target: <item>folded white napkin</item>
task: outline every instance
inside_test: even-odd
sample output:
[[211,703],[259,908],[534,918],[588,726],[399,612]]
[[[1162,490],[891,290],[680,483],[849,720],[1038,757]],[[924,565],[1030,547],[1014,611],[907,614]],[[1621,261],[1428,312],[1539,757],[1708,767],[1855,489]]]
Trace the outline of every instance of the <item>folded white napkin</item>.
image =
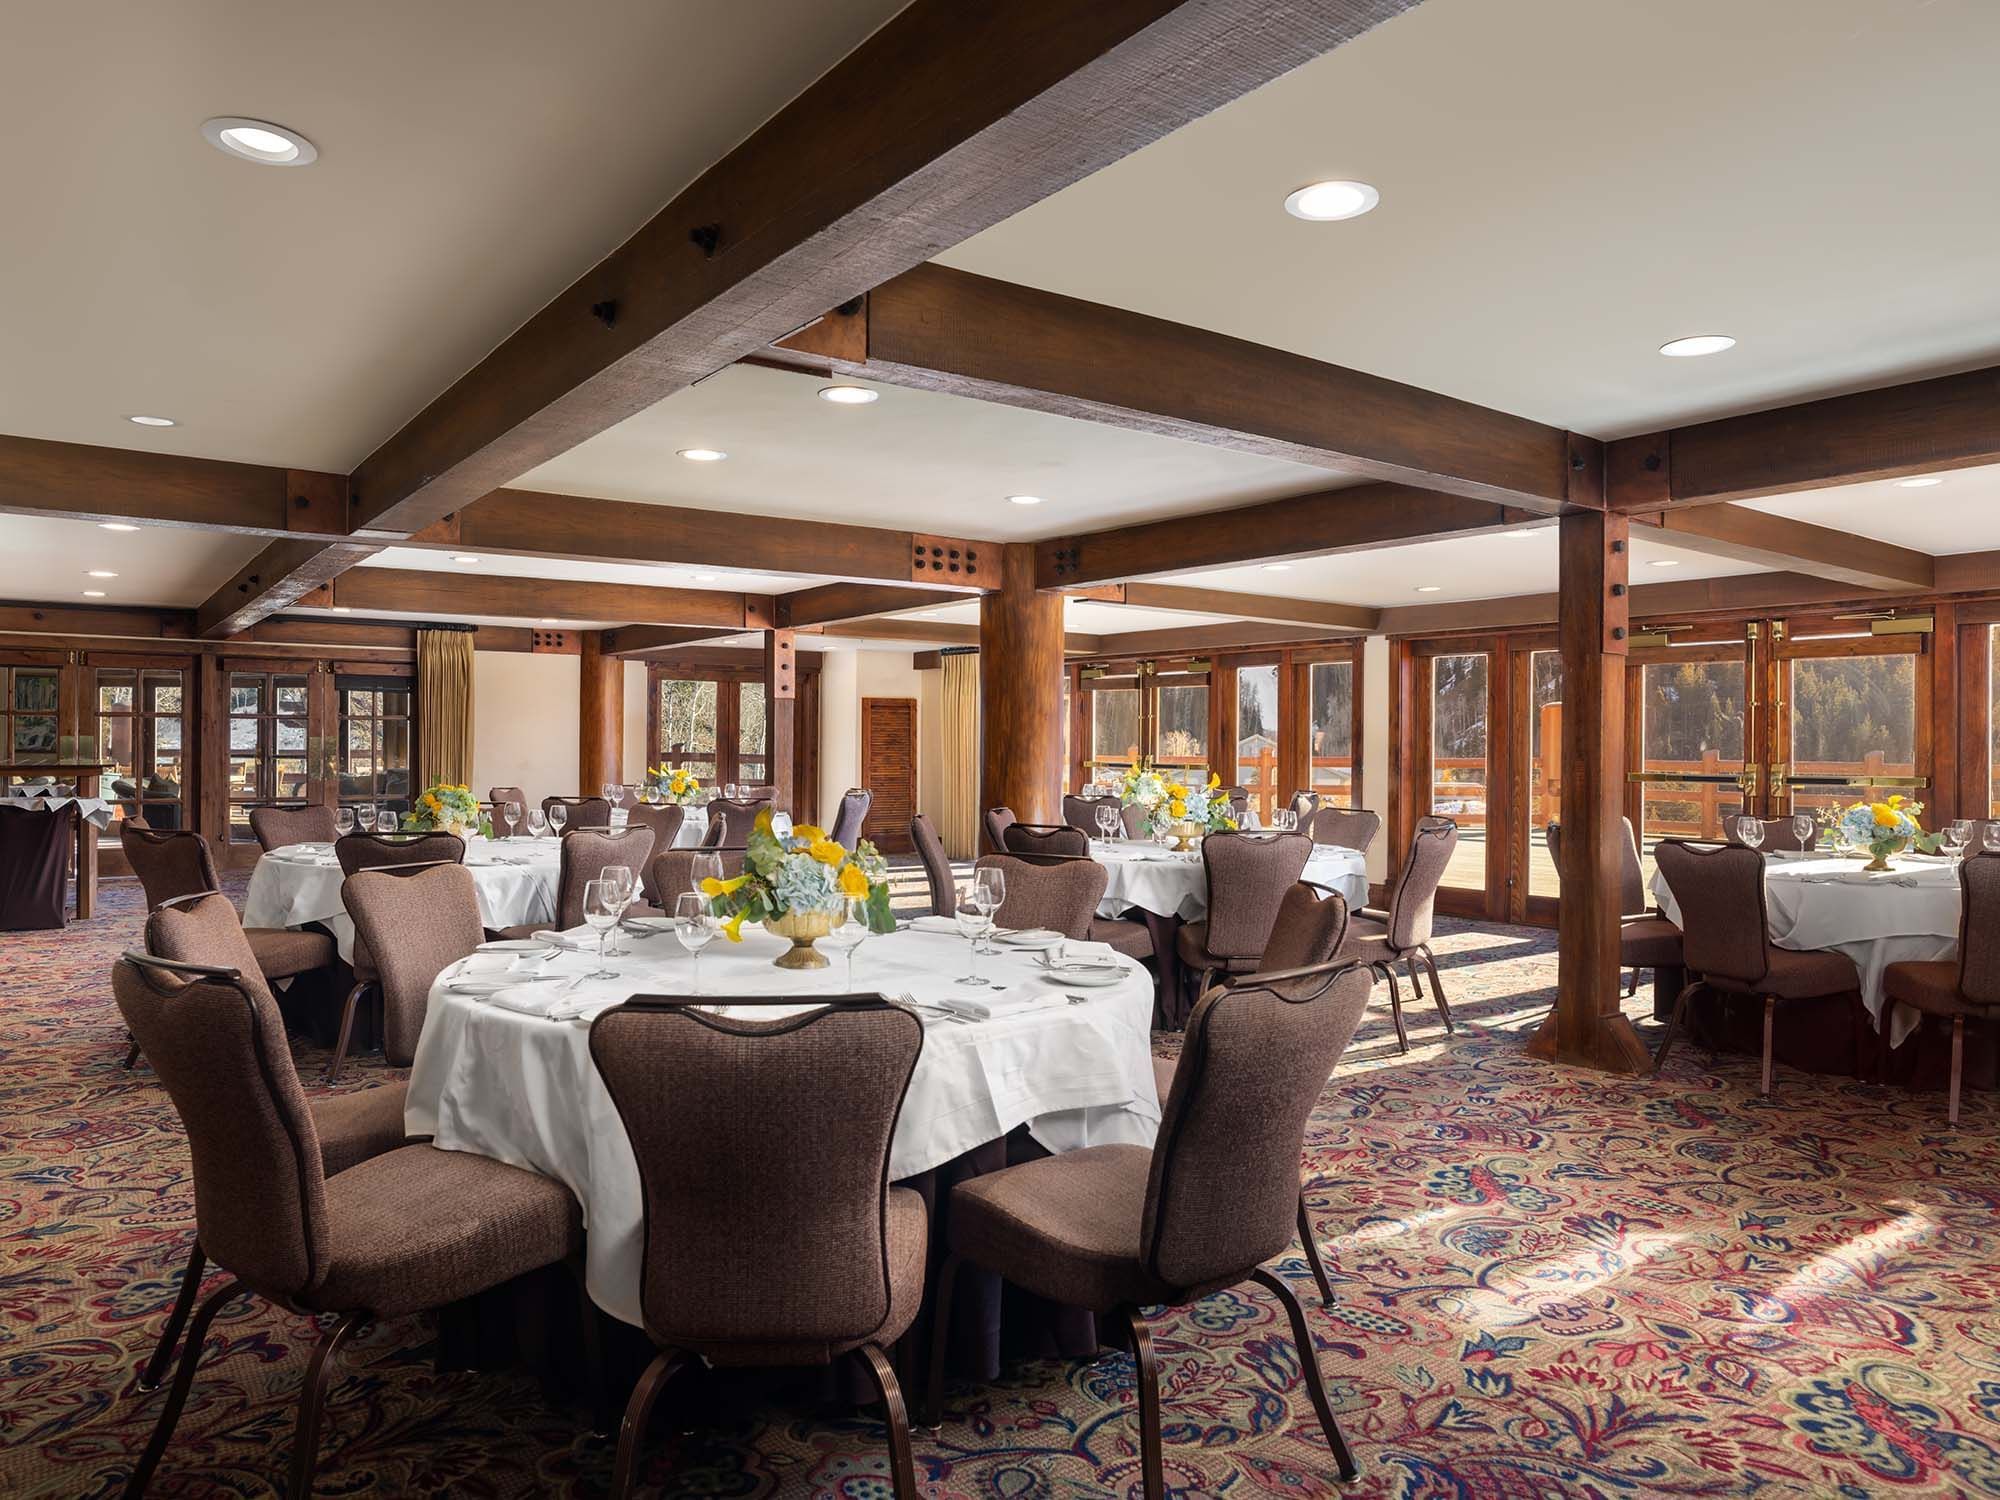
[[963,935],[962,931],[954,918],[932,914],[918,917],[911,920],[908,925],[914,930],[926,932]]
[[1029,992],[1015,992],[1010,990],[999,994],[961,995],[956,994],[938,997],[933,1003],[967,1018],[983,1021],[999,1018],[1038,1008],[1044,1003],[1043,998]]
[[488,1005],[526,1015],[546,1016],[569,999],[568,985],[543,983],[523,985],[502,990],[486,998]]

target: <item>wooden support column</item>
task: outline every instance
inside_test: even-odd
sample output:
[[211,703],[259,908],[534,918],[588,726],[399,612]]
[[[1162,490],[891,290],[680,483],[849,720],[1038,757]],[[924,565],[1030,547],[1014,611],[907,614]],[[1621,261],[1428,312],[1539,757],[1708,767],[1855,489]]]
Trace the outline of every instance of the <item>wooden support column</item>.
[[623,658],[604,653],[602,631],[581,631],[579,706],[579,795],[593,796],[605,782],[622,782],[623,729],[624,725]]
[[1063,765],[1061,679],[1064,668],[1063,598],[1035,587],[1035,549],[1029,544],[1006,544],[1001,550],[1000,587],[981,597],[980,668],[982,731],[981,808],[1007,805],[1021,822],[1060,823]]
[[796,812],[796,741],[798,677],[795,656],[795,631],[790,628],[772,628],[764,631],[763,650],[764,683],[766,692],[767,767],[770,784],[774,787],[773,808],[790,813]]
[[1530,1046],[1531,1054],[1626,1074],[1647,1071],[1651,1059],[1621,1008],[1619,951],[1625,728],[1625,687],[1629,626],[1629,523],[1621,516],[1588,510],[1564,515],[1560,521],[1559,647],[1564,671],[1558,1000]]

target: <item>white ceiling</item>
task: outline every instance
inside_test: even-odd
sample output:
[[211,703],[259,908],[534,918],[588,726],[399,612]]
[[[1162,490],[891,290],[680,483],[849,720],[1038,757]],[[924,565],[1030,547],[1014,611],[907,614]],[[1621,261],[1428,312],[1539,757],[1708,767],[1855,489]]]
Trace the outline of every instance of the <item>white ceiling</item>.
[[[2000,194],[1992,191],[2000,118],[1993,106],[2000,9],[1992,0],[1432,0],[939,256],[952,266],[1203,326],[1604,437],[1825,392],[1993,362],[2000,353]],[[1383,195],[1375,212],[1348,222],[1304,223],[1282,212],[1288,191],[1328,177],[1367,180]],[[1711,359],[1673,360],[1655,351],[1671,337],[1730,332],[1740,345]]]
[[1984,466],[1940,473],[1943,483],[1933,487],[1907,488],[1894,481],[1880,481],[1739,502],[1749,507],[1867,536],[1937,555],[2000,549],[2000,466]]
[[[0,174],[11,232],[0,235],[0,348],[35,355],[0,359],[0,432],[345,472],[707,167],[898,9],[904,0],[592,0],[582,7],[532,0],[346,0],[336,5],[270,5],[247,0],[116,0],[105,6],[7,6],[0,106]],[[268,118],[306,134],[321,153],[307,169],[267,168],[229,158],[201,139],[200,123],[217,114]],[[122,420],[134,412],[178,418],[179,428],[147,432]]]
[[[769,594],[785,593],[836,580],[828,575],[758,573],[721,567],[698,568],[647,563],[626,563],[528,557],[504,554],[458,554],[425,548],[388,547],[365,560],[360,566],[584,582]],[[457,555],[477,555],[480,560],[473,565],[454,562]],[[616,538],[606,538],[606,550],[615,550]]]
[[[229,580],[263,545],[259,539],[170,527],[152,527],[133,532],[108,532],[91,522],[0,514],[0,598],[80,606],[133,605],[180,608],[198,605]],[[120,576],[109,581],[85,576],[90,569],[110,570]],[[104,599],[84,599],[84,589],[104,590]]]
[[[1159,630],[1223,623],[1233,620],[1235,616],[1139,608],[1075,598],[1065,598],[1064,628],[1071,632],[1094,635]],[[944,607],[936,612],[935,618],[944,623],[976,625],[979,621],[979,605],[974,601]]]
[[[806,519],[824,519],[993,540],[1022,540],[1332,488],[1344,480],[1324,470],[962,397],[878,386],[878,401],[850,407],[817,399],[827,379],[739,364],[673,396],[517,479],[516,488]],[[696,463],[678,457],[679,450],[698,447],[727,452],[724,462]],[[1040,495],[1039,507],[1008,504],[1013,494]]]

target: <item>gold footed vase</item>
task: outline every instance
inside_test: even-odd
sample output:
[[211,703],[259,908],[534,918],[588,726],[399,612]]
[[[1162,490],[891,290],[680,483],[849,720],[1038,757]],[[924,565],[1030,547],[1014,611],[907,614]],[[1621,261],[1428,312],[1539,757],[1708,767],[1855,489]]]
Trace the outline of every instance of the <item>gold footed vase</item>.
[[1887,845],[1870,845],[1868,851],[1873,857],[1863,868],[1867,871],[1889,871],[1892,867],[1889,861],[1892,856],[1902,852],[1908,847],[1909,841],[1905,839],[1896,841]]
[[830,933],[833,925],[833,913],[822,911],[790,911],[778,917],[766,918],[762,925],[766,930],[789,940],[792,946],[772,962],[781,969],[800,971],[829,968],[830,960],[814,948],[812,943]]

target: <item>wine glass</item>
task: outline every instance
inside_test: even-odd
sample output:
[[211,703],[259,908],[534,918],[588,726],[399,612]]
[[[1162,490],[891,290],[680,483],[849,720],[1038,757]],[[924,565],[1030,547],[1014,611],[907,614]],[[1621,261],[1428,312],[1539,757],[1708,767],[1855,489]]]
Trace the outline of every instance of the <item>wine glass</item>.
[[523,815],[523,805],[520,800],[510,799],[503,804],[503,810],[508,826],[508,838],[518,837]]
[[1814,849],[1816,838],[1816,821],[1810,813],[1795,813],[1792,818],[1792,829],[1802,851],[1810,852]]
[[1107,802],[1100,802],[1095,811],[1095,819],[1102,838],[1107,841],[1113,839],[1120,820],[1120,814],[1117,808]]
[[531,837],[538,839],[546,835],[548,828],[547,818],[541,807],[531,807],[526,810],[525,819]]
[[583,912],[586,924],[599,935],[598,957],[599,969],[585,976],[589,980],[611,979],[618,976],[606,966],[608,937],[620,918],[622,907],[617,899],[614,884],[601,878],[585,883]]
[[1961,819],[1952,821],[1943,829],[1942,838],[1947,854],[1962,861],[1967,846],[1971,839],[1973,825],[1970,820]]
[[992,982],[977,973],[976,960],[980,951],[979,940],[991,926],[991,917],[984,904],[984,893],[975,883],[964,888],[955,911],[955,919],[960,929],[970,940],[970,955],[967,975],[957,980],[958,984],[972,986],[987,986]]
[[[600,869],[598,878],[611,885],[613,895],[617,899],[620,921],[635,896],[635,881],[631,868],[623,865],[607,865]],[[615,927],[609,939],[609,949],[614,954],[622,952]]]
[[676,934],[684,949],[694,956],[694,969],[690,989],[696,993],[700,991],[700,952],[719,934],[719,923],[711,909],[707,898],[691,891],[677,894],[675,902]]
[[1754,816],[1742,816],[1737,818],[1735,826],[1738,839],[1744,846],[1754,850],[1760,848],[1764,841],[1765,833],[1763,822]]
[[723,792],[723,797],[729,801],[737,801],[739,788],[736,783],[726,783]]
[[702,895],[704,882],[708,880],[721,881],[723,877],[723,862],[720,854],[710,853],[697,853],[690,862],[690,878],[693,891]]
[[845,961],[844,993],[854,993],[854,952],[870,935],[868,903],[862,899],[849,898],[840,902],[835,914],[836,922],[825,937],[818,940],[821,945],[842,953]]
[[392,834],[398,830],[398,815],[394,809],[382,808],[377,810],[376,819],[376,831],[381,833]]
[[568,820],[568,806],[561,802],[553,802],[546,809],[547,819],[552,830],[557,837],[561,837]]
[[[975,872],[974,887],[980,894],[985,911],[997,922],[997,914],[1004,904],[1006,892],[1006,885],[1003,871],[996,867],[982,867]],[[1001,952],[988,937],[978,945],[982,954],[995,955]]]
[[1985,853],[2000,853],[2000,821],[1987,821],[1982,830],[1982,847]]
[[355,809],[355,815],[359,828],[365,832],[373,832],[376,826],[376,810],[372,804],[362,804]]
[[344,837],[354,832],[356,825],[356,816],[354,808],[343,806],[337,810],[335,823],[337,836]]
[[1271,821],[1273,830],[1283,832],[1295,832],[1297,828],[1297,813],[1288,807],[1273,810]]

